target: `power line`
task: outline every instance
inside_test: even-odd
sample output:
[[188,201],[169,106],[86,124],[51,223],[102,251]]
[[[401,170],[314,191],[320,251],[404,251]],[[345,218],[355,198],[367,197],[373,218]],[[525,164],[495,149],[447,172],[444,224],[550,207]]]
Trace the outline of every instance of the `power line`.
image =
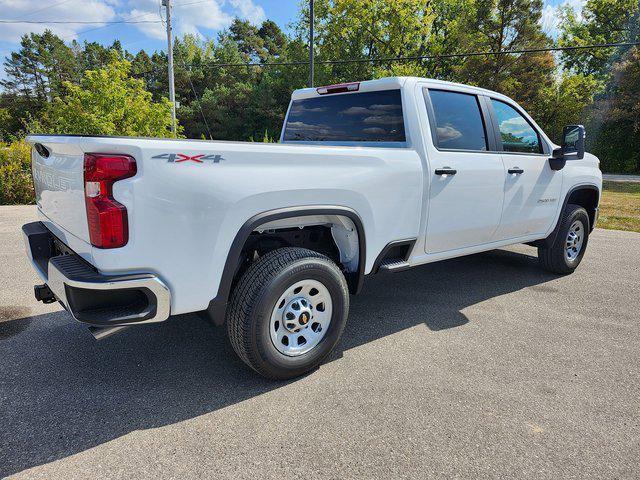
[[162,23],[158,20],[140,21],[131,21],[127,20],[119,21],[44,21],[22,20],[0,20],[0,24],[101,24],[109,25],[120,24],[129,24],[152,23]]
[[201,0],[197,1],[188,3],[178,4],[174,5],[174,8],[188,6],[206,3],[210,3],[210,0]]
[[[477,52],[470,52],[453,54],[433,55],[405,57],[392,57],[364,59],[332,60],[323,60],[313,62],[316,64],[337,64],[360,63],[381,63],[399,61],[424,60],[435,60],[445,58],[460,58],[476,56],[487,56],[509,54],[521,54],[538,53],[550,51],[565,51],[604,48],[624,47],[631,46],[640,46],[640,41],[634,42],[598,44],[578,46],[562,47],[550,47],[530,49]],[[191,66],[214,67],[267,67],[290,66],[309,66],[308,60],[284,62],[212,63],[202,63],[198,64],[186,63],[182,60],[179,60],[183,67]],[[152,73],[153,69],[149,70],[137,72],[138,74]]]
[[[99,27],[98,27],[81,31],[71,35],[68,35],[62,38],[69,38],[78,36],[83,34],[102,29],[111,27],[113,25],[104,25]],[[131,17],[127,20],[129,21],[146,16],[152,15],[156,15],[158,13],[154,12],[148,12],[142,14]]]
[[[545,47],[528,49],[493,51],[475,52],[470,52],[450,54],[427,55],[400,57],[368,58],[314,61],[317,64],[326,64],[330,65],[339,64],[362,63],[388,63],[400,61],[433,60],[451,58],[459,58],[479,56],[495,56],[513,54],[526,54],[559,51],[569,51],[591,49],[636,46],[640,45],[640,42],[626,42],[624,43],[614,43],[559,47]],[[213,63],[204,65],[210,67],[252,67],[308,65],[309,61],[302,61],[278,62],[258,62],[236,63]]]
[[201,116],[206,128],[210,140],[213,140],[210,128],[201,104],[200,97],[197,92],[191,78],[191,71],[185,62],[181,61],[186,71],[187,69],[187,78],[190,84],[191,88],[196,100]]

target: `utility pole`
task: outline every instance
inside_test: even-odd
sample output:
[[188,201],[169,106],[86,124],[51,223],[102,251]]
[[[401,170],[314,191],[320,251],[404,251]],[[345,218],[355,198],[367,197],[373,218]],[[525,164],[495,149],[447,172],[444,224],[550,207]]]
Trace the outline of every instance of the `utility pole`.
[[310,17],[309,20],[310,24],[309,47],[309,65],[310,69],[309,76],[309,87],[314,87],[314,0],[310,0],[309,13]]
[[162,5],[166,7],[166,23],[167,31],[168,53],[168,71],[169,93],[172,111],[171,110],[172,124],[171,129],[175,138],[176,135],[176,110],[175,91],[174,76],[173,53],[172,27],[171,24],[171,0],[162,0]]

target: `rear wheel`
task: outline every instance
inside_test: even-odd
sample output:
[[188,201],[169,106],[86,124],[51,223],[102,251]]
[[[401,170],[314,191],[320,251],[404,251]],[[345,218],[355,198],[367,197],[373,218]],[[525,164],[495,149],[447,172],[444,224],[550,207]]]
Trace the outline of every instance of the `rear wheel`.
[[565,274],[572,273],[580,263],[586,250],[589,236],[589,218],[585,209],[581,206],[568,204],[560,220],[560,225],[554,243],[549,247],[538,247],[538,254],[539,260],[543,268],[554,273]]
[[348,312],[348,290],[345,278],[337,265],[325,256],[316,252],[300,248],[281,248],[268,253],[251,265],[234,289],[226,319],[227,330],[230,341],[238,356],[250,367],[265,377],[276,379],[286,379],[301,375],[317,367],[335,347],[345,326]]

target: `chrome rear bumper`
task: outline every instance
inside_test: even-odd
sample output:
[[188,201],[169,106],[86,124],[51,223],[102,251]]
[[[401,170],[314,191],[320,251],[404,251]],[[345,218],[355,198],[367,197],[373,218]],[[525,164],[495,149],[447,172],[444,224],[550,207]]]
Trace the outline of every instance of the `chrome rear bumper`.
[[119,275],[102,275],[95,268],[65,246],[39,221],[23,225],[23,233],[27,254],[34,268],[53,293],[57,299],[77,321],[98,326],[114,326],[158,322],[166,320],[170,314],[170,292],[167,286],[155,275],[147,273]]

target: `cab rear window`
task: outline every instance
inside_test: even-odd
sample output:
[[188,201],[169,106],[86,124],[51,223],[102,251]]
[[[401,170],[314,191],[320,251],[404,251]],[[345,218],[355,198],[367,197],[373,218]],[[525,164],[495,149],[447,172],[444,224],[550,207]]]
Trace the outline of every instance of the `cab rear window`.
[[293,100],[285,128],[284,141],[294,141],[363,142],[406,142],[400,89],[380,91],[333,95],[315,98]]

